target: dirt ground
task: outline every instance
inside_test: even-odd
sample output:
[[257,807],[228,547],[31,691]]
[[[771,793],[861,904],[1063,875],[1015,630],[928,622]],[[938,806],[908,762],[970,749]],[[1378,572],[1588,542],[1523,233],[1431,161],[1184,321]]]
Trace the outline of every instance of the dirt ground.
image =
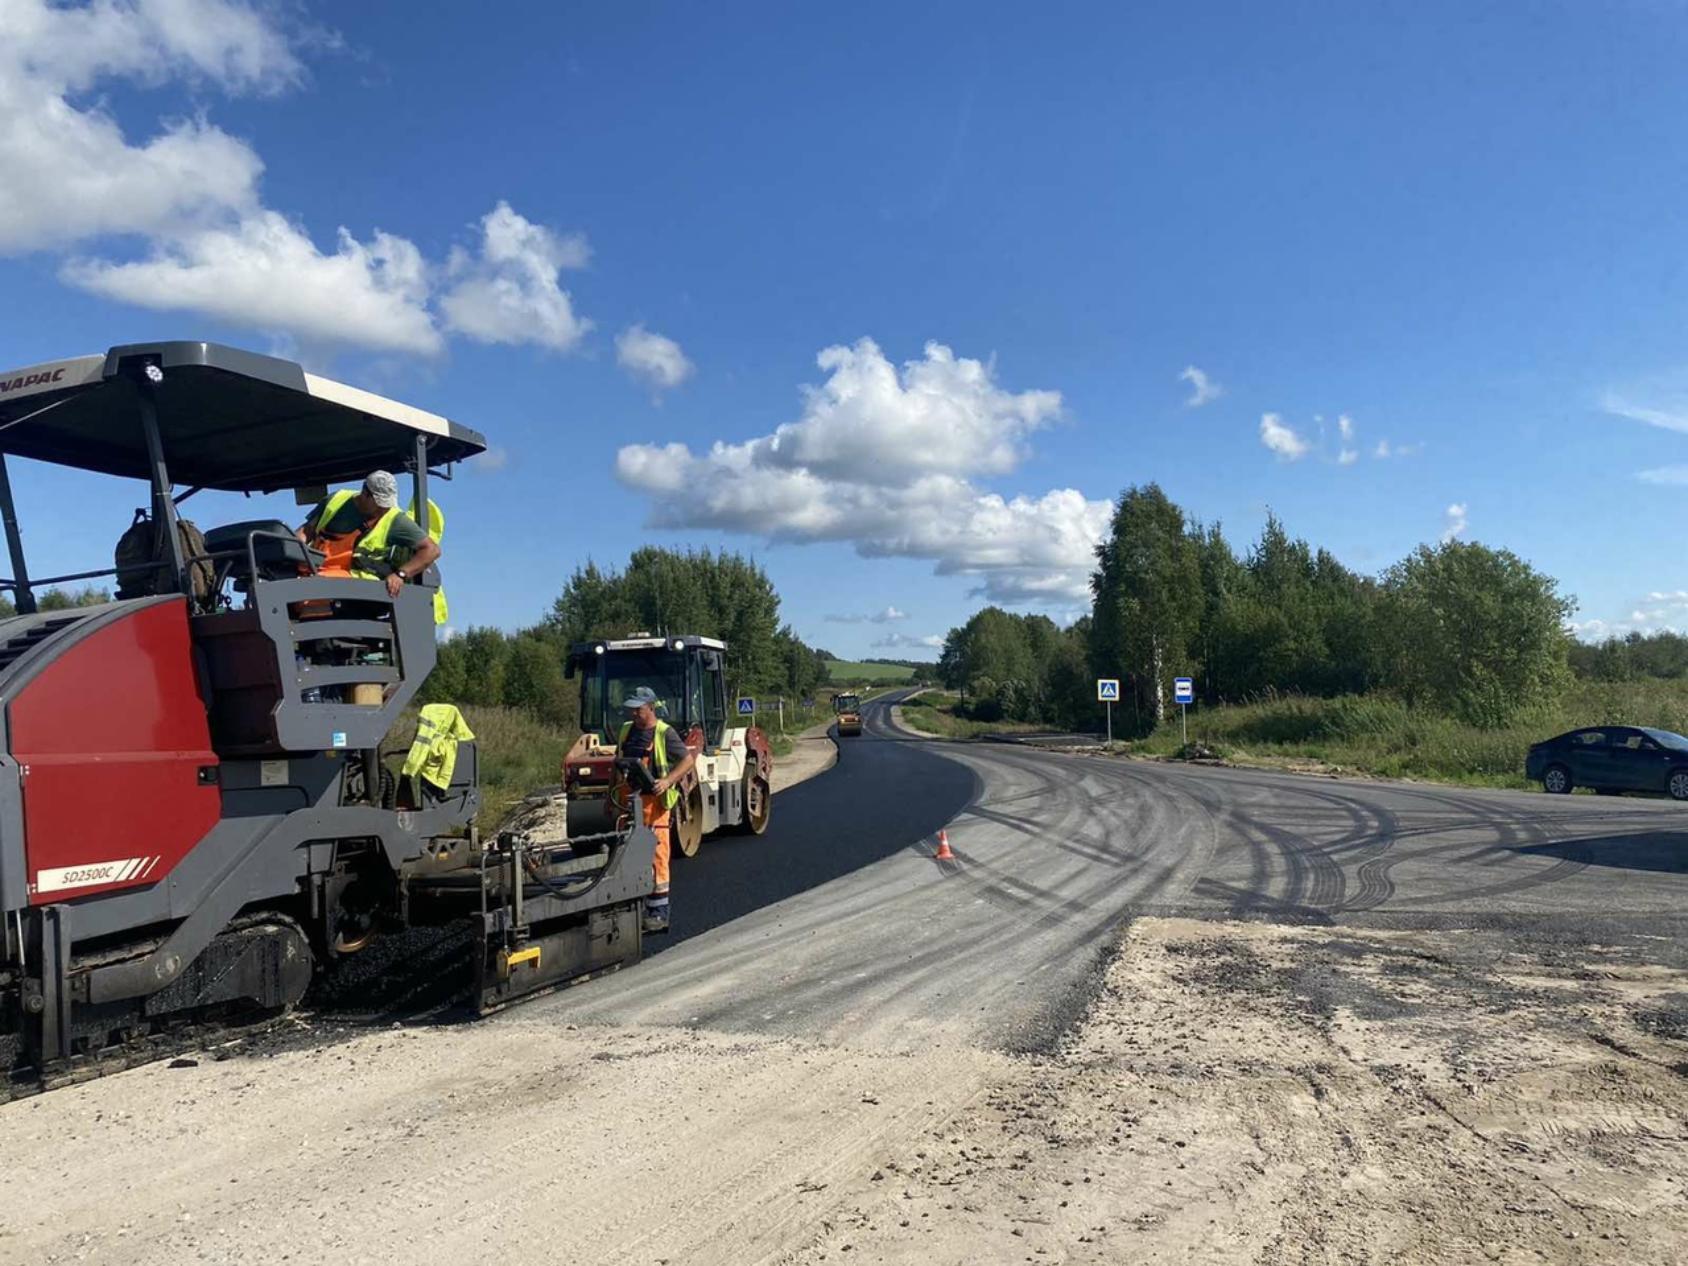
[[794,1261],[939,1263],[971,1261],[1301,1263],[1681,1263],[1688,1251],[1688,978],[1616,950],[1552,962],[1482,932],[1382,932],[1149,919],[1133,925],[1087,1020],[1056,1057],[1029,1061],[958,1115],[883,1160],[872,1197],[849,1205]]
[[469,1025],[278,1034],[10,1104],[0,1111],[0,1262],[458,1262],[519,1253],[527,1260],[630,1263],[865,1262],[1676,1263],[1688,1252],[1688,979],[1627,949],[1528,951],[1494,933],[1369,931],[1143,918],[1101,975],[1091,1010],[1053,1054],[1013,1056],[942,1044],[900,1053],[682,1028],[558,1024],[521,1012]]

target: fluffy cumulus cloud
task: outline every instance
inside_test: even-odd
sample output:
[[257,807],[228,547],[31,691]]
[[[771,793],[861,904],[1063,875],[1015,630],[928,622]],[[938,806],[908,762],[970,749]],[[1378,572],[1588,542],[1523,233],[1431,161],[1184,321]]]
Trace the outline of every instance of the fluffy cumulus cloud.
[[1179,381],[1189,384],[1192,392],[1185,400],[1186,407],[1195,408],[1208,404],[1224,395],[1224,389],[1222,385],[1211,379],[1207,373],[1194,365],[1189,365],[1179,375]]
[[590,256],[583,235],[559,235],[524,218],[503,201],[481,220],[481,240],[477,254],[460,249],[454,252],[447,269],[452,282],[439,302],[446,328],[483,343],[532,344],[556,351],[571,350],[593,326],[575,313],[571,296],[560,287],[561,270],[584,267]]
[[647,329],[641,324],[633,324],[616,338],[617,362],[632,376],[659,392],[676,388],[693,375],[695,367],[675,340]]
[[1070,489],[1008,497],[979,487],[975,479],[1009,473],[1024,459],[1028,437],[1060,416],[1060,395],[1052,391],[1011,392],[998,385],[992,367],[932,342],[921,359],[896,367],[870,339],[850,347],[832,346],[817,357],[828,376],[820,386],[804,389],[802,416],[764,437],[696,452],[682,444],[625,446],[617,455],[617,474],[625,484],[653,497],[653,526],[756,534],[779,542],[845,541],[864,556],[930,559],[939,574],[973,576],[990,600],[1065,605],[1085,599],[1094,547],[1107,527],[1111,506]]
[[161,242],[146,259],[122,263],[83,258],[70,260],[60,271],[64,279],[91,292],[142,307],[199,312],[235,324],[290,333],[319,342],[360,345],[395,351],[434,353],[443,342],[426,309],[427,269],[420,252],[408,239],[378,232],[367,245],[342,228],[336,251],[323,253],[300,228],[273,211],[258,211],[229,227],[200,230]]
[[1307,455],[1313,446],[1306,438],[1284,423],[1279,414],[1270,412],[1262,415],[1259,427],[1259,435],[1262,444],[1282,461],[1296,461]]
[[847,624],[874,623],[879,624],[886,624],[905,620],[909,618],[908,614],[891,604],[882,610],[869,614],[831,614],[824,617],[829,622]]
[[98,234],[148,234],[255,208],[262,163],[253,149],[202,119],[177,120],[133,144],[98,99],[84,100],[101,82],[124,81],[146,85],[177,77],[203,82],[233,93],[270,93],[296,83],[303,72],[285,37],[251,7],[226,0],[102,0],[86,6],[66,7],[40,0],[7,0],[0,4],[0,238],[0,252],[59,248]]
[[444,346],[441,326],[485,341],[531,342],[566,350],[589,328],[557,283],[559,269],[584,262],[584,243],[532,224],[501,203],[485,218],[478,252],[457,252],[446,268],[430,265],[411,240],[377,229],[364,239],[341,227],[332,249],[323,249],[304,226],[265,205],[259,188],[265,165],[253,147],[200,116],[158,122],[151,135],[130,136],[104,103],[111,88],[155,88],[175,83],[237,95],[270,95],[299,85],[305,76],[294,39],[276,20],[278,9],[241,0],[93,0],[79,4],[0,0],[0,255],[50,250],[64,256],[61,279],[110,299],[155,309],[191,311],[305,342],[430,354]]
[[1444,523],[1441,539],[1443,543],[1452,542],[1465,535],[1468,529],[1468,507],[1466,503],[1452,503],[1444,511]]
[[917,636],[898,633],[892,633],[876,640],[872,644],[873,649],[901,649],[942,650],[945,640],[942,635]]

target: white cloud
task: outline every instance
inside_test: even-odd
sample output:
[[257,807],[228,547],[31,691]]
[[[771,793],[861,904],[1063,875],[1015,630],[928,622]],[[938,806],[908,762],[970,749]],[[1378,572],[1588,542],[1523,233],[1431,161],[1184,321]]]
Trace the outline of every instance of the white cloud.
[[63,280],[100,295],[146,308],[195,311],[229,322],[265,330],[285,330],[307,340],[427,354],[437,352],[444,344],[425,307],[428,291],[427,270],[419,250],[409,240],[377,231],[370,244],[361,243],[342,227],[336,252],[322,253],[305,232],[275,211],[258,211],[229,228],[209,228],[157,244],[149,258],[127,264],[76,258],[60,269]]
[[1688,590],[1655,590],[1640,599],[1626,615],[1610,620],[1595,618],[1582,621],[1567,621],[1565,628],[1575,636],[1586,639],[1601,640],[1611,637],[1621,637],[1631,633],[1649,634],[1663,632],[1679,633],[1688,625]]
[[1688,432],[1688,409],[1666,409],[1636,404],[1614,393],[1609,392],[1602,398],[1601,409],[1610,414],[1656,427],[1679,432]]
[[832,346],[817,355],[817,364],[830,375],[821,387],[804,387],[805,413],[799,421],[780,426],[773,435],[755,442],[755,464],[845,481],[909,483],[929,475],[995,475],[1011,472],[1024,458],[1026,437],[1060,416],[1061,394],[1051,391],[1006,392],[995,385],[992,367],[975,359],[957,358],[947,346],[928,341],[922,359],[894,367],[872,339],[864,338],[851,347]]
[[80,101],[102,80],[126,80],[147,85],[178,77],[211,83],[229,92],[268,92],[296,82],[303,71],[284,37],[256,10],[224,0],[102,0],[80,8],[50,5],[41,0],[6,0],[0,7],[0,248],[0,253],[57,248],[97,234],[149,234],[222,211],[252,209],[263,164],[250,147],[199,118],[172,122],[141,144],[131,144],[100,101]]
[[829,622],[849,624],[869,623],[884,624],[905,620],[910,617],[907,613],[891,605],[880,611],[869,614],[831,614],[824,617]]
[[502,200],[481,221],[482,239],[477,256],[461,250],[454,251],[448,270],[455,281],[439,301],[445,327],[482,343],[531,344],[557,351],[570,351],[594,325],[575,313],[571,297],[558,283],[562,268],[583,268],[590,258],[583,235],[563,235],[527,220]]
[[1275,413],[1264,413],[1261,419],[1259,431],[1261,442],[1281,460],[1294,461],[1304,457],[1311,449],[1310,442],[1283,423],[1280,415]]
[[616,472],[624,484],[654,496],[652,522],[656,527],[739,532],[790,542],[849,541],[862,556],[928,558],[938,573],[979,577],[979,591],[996,601],[1062,604],[1085,601],[1094,548],[1107,527],[1112,507],[1071,489],[1011,498],[979,488],[970,477],[1007,473],[1024,457],[1026,436],[1060,415],[1060,395],[1051,391],[1006,392],[996,384],[993,368],[930,342],[922,359],[894,367],[871,339],[825,349],[816,360],[830,375],[822,385],[804,389],[803,416],[765,437],[695,453],[684,444],[631,445],[618,452]]
[[1225,393],[1223,386],[1210,378],[1206,372],[1193,365],[1188,365],[1178,376],[1179,381],[1189,383],[1192,389],[1191,394],[1184,402],[1186,407],[1195,408],[1200,407],[1222,397]]
[[[132,141],[104,103],[107,85],[212,87],[231,94],[280,92],[303,81],[304,69],[273,5],[237,0],[97,0],[68,6],[39,0],[0,1],[0,255],[46,250],[73,254],[60,266],[60,279],[107,298],[152,309],[190,311],[300,341],[432,354],[445,345],[432,307],[438,274],[409,239],[378,230],[365,242],[342,227],[333,251],[322,250],[305,227],[264,204],[258,187],[265,165],[252,147],[199,116],[160,122],[154,135]],[[558,269],[585,263],[585,242],[535,226],[501,203],[485,218],[479,255],[455,254],[445,307],[448,327],[487,341],[523,341],[570,347],[590,328],[557,285]],[[117,239],[139,240],[133,252]]]
[[1454,541],[1466,533],[1468,528],[1467,503],[1453,503],[1446,508],[1444,519],[1444,526],[1441,539],[1444,544]]
[[898,633],[893,633],[874,641],[871,647],[875,649],[943,649],[945,638],[941,635],[916,636]]
[[1648,469],[1636,473],[1636,478],[1643,483],[1665,486],[1688,486],[1688,466],[1678,465]]
[[619,364],[635,377],[643,380],[657,391],[673,389],[693,375],[695,367],[675,340],[648,330],[641,324],[633,324],[616,338],[617,359]]
[[1338,429],[1341,443],[1338,458],[1339,465],[1349,466],[1358,462],[1360,455],[1358,450],[1353,445],[1355,430],[1351,417],[1343,413],[1338,419]]
[[1392,458],[1406,458],[1414,456],[1423,450],[1423,444],[1401,444],[1391,445],[1390,440],[1384,439],[1379,441],[1374,451],[1374,457],[1379,460],[1386,460]]

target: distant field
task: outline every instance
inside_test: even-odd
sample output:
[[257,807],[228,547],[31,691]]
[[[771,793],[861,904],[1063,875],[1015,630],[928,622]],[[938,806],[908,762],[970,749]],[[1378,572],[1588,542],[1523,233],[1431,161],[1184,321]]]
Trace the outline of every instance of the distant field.
[[835,682],[845,681],[896,682],[906,681],[912,676],[913,670],[906,666],[884,664],[827,660],[827,665],[831,679]]

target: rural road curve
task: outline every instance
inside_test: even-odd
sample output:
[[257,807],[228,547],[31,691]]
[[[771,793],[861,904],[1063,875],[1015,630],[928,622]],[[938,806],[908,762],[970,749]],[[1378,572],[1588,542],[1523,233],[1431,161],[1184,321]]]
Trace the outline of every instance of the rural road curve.
[[[837,768],[780,794],[766,836],[717,838],[674,869],[675,934],[633,969],[469,1023],[439,1008],[462,973],[460,936],[400,949],[387,969],[416,996],[340,1006],[326,987],[275,1029],[0,1108],[0,1263],[388,1263],[446,1266],[498,1256],[631,1266],[934,1262],[1184,1260],[1287,1263],[1492,1261],[1572,1266],[1683,1261],[1688,994],[1681,989],[1688,821],[1674,804],[1455,790],[1162,765],[913,738],[891,725],[888,699],[868,705],[864,736],[841,741]],[[958,861],[933,860],[934,832],[947,825]]]
[[[838,768],[781,796],[765,837],[709,840],[699,858],[676,866],[674,942],[616,980],[533,1003],[569,1021],[684,1025],[908,1050],[942,1037],[991,1048],[1040,1048],[1069,1021],[1117,924],[1135,914],[1262,917],[1282,921],[1411,928],[1516,927],[1533,941],[1614,941],[1679,932],[1688,895],[1688,812],[1671,802],[1447,788],[1049,754],[1013,744],[927,742],[891,725],[892,696],[867,704],[863,737],[841,740]],[[933,861],[934,833],[946,825],[959,862]]]

